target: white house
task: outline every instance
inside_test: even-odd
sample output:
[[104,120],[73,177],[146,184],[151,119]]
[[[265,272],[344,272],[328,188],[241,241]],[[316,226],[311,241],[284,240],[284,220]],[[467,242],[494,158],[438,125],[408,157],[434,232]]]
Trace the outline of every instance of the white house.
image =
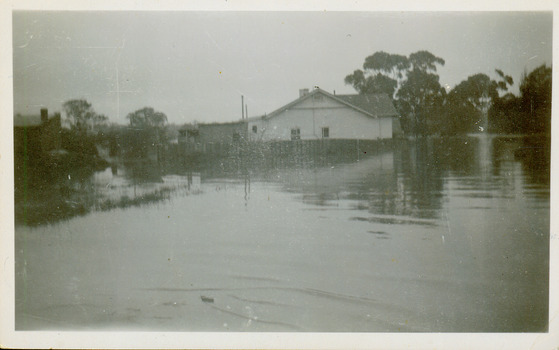
[[400,131],[397,111],[394,107],[390,98],[385,94],[363,95],[334,95],[316,87],[311,93],[308,89],[300,89],[300,97],[292,102],[264,116],[248,118],[248,138],[253,141],[259,140],[266,141],[296,140],[333,139],[354,139],[367,140],[390,139]]

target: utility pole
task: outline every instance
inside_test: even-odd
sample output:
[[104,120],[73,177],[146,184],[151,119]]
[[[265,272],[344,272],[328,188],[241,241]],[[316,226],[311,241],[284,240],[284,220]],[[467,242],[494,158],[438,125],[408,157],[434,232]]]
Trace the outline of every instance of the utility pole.
[[246,119],[245,118],[244,111],[244,95],[241,95],[241,106],[242,116],[242,120]]

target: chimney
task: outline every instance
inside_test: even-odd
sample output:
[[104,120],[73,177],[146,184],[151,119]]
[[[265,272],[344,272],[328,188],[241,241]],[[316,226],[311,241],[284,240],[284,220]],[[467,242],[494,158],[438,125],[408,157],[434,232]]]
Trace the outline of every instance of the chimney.
[[48,121],[48,110],[47,108],[43,108],[40,110],[41,116],[41,122],[42,124],[46,124]]
[[299,97],[302,97],[307,95],[308,93],[309,95],[309,89],[307,88],[303,89],[299,89]]

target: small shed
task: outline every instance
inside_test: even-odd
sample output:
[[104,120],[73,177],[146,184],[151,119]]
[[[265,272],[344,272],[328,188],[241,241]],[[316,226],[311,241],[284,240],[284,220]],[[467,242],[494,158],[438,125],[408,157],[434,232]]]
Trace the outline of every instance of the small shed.
[[61,148],[61,117],[59,112],[49,117],[47,109],[41,109],[40,115],[25,116],[17,115],[14,118],[14,151],[17,153],[26,153],[29,155],[34,155],[45,152],[56,150]]

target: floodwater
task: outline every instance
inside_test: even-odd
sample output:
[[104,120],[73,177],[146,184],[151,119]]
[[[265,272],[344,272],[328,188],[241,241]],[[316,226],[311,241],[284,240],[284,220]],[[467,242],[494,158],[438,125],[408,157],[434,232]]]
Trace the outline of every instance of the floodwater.
[[[60,222],[33,227],[16,226],[16,330],[91,330],[365,332],[538,332],[547,331],[549,268],[549,162],[538,147],[527,147],[522,138],[504,139],[478,137],[395,146],[395,149],[346,163],[285,167],[281,169],[251,169],[246,175],[205,173],[163,177],[163,183],[186,183],[163,201],[96,211]],[[115,193],[131,186],[116,172],[97,173],[92,182]],[[134,185],[134,191],[150,189],[153,184]]]

